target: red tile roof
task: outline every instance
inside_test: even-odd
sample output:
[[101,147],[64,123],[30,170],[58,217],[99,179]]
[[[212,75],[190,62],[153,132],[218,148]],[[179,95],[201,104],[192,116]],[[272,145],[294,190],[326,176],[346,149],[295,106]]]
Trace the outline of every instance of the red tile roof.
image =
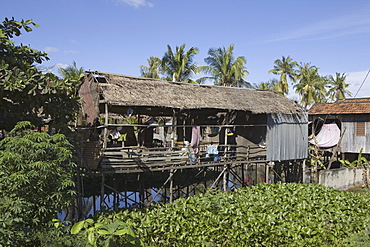
[[308,113],[313,115],[317,115],[324,114],[322,115],[331,114],[357,114],[370,113],[370,98],[355,98],[351,99],[339,100],[338,101],[334,103],[320,104],[316,104],[312,106]]

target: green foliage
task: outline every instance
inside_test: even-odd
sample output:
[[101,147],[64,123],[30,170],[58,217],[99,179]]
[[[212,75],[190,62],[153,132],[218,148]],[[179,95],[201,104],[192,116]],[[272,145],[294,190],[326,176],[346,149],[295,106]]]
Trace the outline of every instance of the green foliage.
[[369,165],[370,163],[366,158],[362,156],[363,149],[362,147],[358,155],[357,160],[355,160],[351,162],[347,160],[340,160],[340,161],[344,167],[354,167],[366,165]]
[[346,78],[346,74],[344,73],[341,74],[337,72],[334,78],[332,75],[326,77],[325,79],[327,80],[329,88],[328,95],[329,96],[331,101],[336,101],[341,99],[345,99],[347,95],[351,97],[351,92],[347,89],[349,85],[345,82]]
[[71,228],[71,222],[62,222],[58,219],[53,219],[46,228],[45,227],[36,233],[37,238],[40,240],[40,246],[45,247],[86,247],[86,242],[82,237],[70,234]]
[[16,45],[12,39],[16,36],[20,36],[23,30],[28,32],[32,31],[32,26],[39,26],[30,20],[17,21],[6,18],[0,25],[0,125],[0,129],[10,130],[18,121],[27,120],[38,126],[42,119],[51,117],[54,121],[56,128],[61,129],[66,128],[67,123],[74,120],[79,107],[79,98],[76,93],[76,85],[75,81],[69,79],[63,80],[50,73],[43,74],[36,68],[36,64],[40,64],[45,60],[49,59],[46,53],[38,51],[22,44]]
[[108,217],[106,218],[104,217],[99,219],[96,223],[91,219],[84,220],[77,223],[72,227],[71,232],[73,234],[83,234],[87,240],[87,243],[91,246],[103,246],[107,247],[114,246],[144,246],[144,244],[139,240],[130,224],[123,222],[118,219],[112,219]]
[[224,47],[215,49],[211,48],[208,52],[208,56],[203,60],[209,65],[200,67],[198,71],[211,75],[208,77],[204,77],[197,80],[201,83],[208,79],[213,80],[216,85],[223,86],[229,86],[238,87],[242,86],[251,87],[249,83],[244,80],[247,76],[249,74],[245,66],[247,60],[242,56],[234,58],[234,45],[232,44],[226,48]]
[[344,192],[314,184],[260,184],[254,187],[238,189],[231,193],[209,193],[178,200],[170,204],[156,206],[150,209],[129,211],[125,211],[111,216],[125,222],[131,222],[143,241],[150,246],[335,246],[350,234],[361,231],[369,221],[368,207],[370,200],[368,196],[348,192]]
[[164,55],[162,59],[162,63],[161,67],[163,73],[167,75],[167,78],[175,82],[179,82],[194,83],[190,78],[197,70],[197,64],[193,62],[194,56],[198,53],[198,49],[193,47],[189,48],[189,50],[185,50],[186,46],[185,44],[179,47],[177,45],[174,52],[171,47],[172,46],[167,45],[167,50]]
[[370,247],[370,226],[367,226],[364,230],[358,233],[353,234],[349,236],[344,240],[343,241],[340,246],[353,247]]
[[141,76],[147,78],[149,78],[160,79],[160,75],[162,72],[162,62],[160,58],[155,56],[151,56],[149,57],[151,58],[147,59],[148,65],[149,66],[143,65],[140,66]]
[[281,61],[280,59],[275,60],[274,64],[274,68],[269,71],[269,73],[272,73],[276,75],[280,75],[280,79],[276,85],[276,91],[281,93],[285,95],[286,94],[288,94],[289,90],[288,78],[293,82],[295,82],[297,78],[297,73],[296,69],[298,66],[297,62],[291,59],[290,56],[286,57],[282,56],[282,57]]
[[310,165],[313,166],[319,166],[324,169],[326,169],[326,167],[323,162],[322,159],[322,155],[318,147],[316,146],[311,146],[309,147],[308,148],[309,160],[308,160]]
[[21,122],[11,132],[12,136],[4,139],[0,142],[0,222],[1,226],[0,235],[0,242],[17,246],[26,246],[31,244],[35,240],[31,238],[34,231],[38,231],[44,227],[55,217],[56,213],[71,205],[73,199],[75,194],[73,177],[75,165],[72,161],[72,155],[71,146],[64,135],[60,134],[50,136],[46,133],[36,132],[32,131],[32,125],[28,122]]
[[298,79],[298,83],[294,85],[295,92],[301,96],[301,103],[306,110],[310,106],[315,103],[324,103],[326,100],[327,91],[326,86],[327,82],[324,77],[320,76],[318,72],[319,68],[312,66],[308,63],[299,66],[299,69],[297,77]]

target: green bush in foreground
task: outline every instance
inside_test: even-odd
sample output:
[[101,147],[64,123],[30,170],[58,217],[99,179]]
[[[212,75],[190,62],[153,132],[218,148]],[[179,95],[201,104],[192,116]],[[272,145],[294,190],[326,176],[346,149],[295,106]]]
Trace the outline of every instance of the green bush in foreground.
[[349,235],[357,234],[365,229],[370,217],[368,209],[370,202],[369,196],[346,192],[313,184],[260,184],[254,187],[238,189],[231,193],[209,193],[178,200],[171,204],[159,205],[149,209],[125,211],[119,213],[102,216],[95,222],[107,224],[116,221],[125,222],[135,229],[136,234],[147,246],[339,246],[344,244]]

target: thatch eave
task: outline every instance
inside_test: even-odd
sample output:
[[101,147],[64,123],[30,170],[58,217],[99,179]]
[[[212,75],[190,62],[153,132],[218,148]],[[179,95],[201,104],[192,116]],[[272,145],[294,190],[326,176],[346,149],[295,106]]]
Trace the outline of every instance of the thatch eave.
[[224,87],[208,85],[201,85],[164,81],[155,79],[127,76],[101,72],[90,72],[93,77],[97,75],[106,79],[106,82],[98,82],[99,91],[101,95],[101,99],[110,105],[128,107],[160,107],[181,110],[211,109],[226,110],[247,111],[256,114],[282,113],[289,114],[300,113],[304,112],[303,108],[296,102],[289,99],[275,92],[271,91],[240,88]]

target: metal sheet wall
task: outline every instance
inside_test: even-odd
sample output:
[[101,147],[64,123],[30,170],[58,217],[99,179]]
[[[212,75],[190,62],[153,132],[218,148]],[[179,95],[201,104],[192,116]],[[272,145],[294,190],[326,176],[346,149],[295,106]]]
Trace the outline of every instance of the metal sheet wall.
[[341,144],[341,148],[342,152],[355,153],[359,153],[362,148],[363,148],[363,153],[365,154],[369,154],[370,152],[370,123],[368,122],[364,122],[365,124],[365,136],[357,136],[356,133],[356,121],[351,122],[347,121],[346,122],[344,121],[349,119],[343,119],[342,126],[342,133],[345,127],[345,130],[346,128]]
[[280,161],[287,160],[302,159],[307,158],[308,150],[308,117],[307,113],[293,114],[269,114],[267,120],[267,124],[268,124],[266,140],[267,148],[267,161]]

